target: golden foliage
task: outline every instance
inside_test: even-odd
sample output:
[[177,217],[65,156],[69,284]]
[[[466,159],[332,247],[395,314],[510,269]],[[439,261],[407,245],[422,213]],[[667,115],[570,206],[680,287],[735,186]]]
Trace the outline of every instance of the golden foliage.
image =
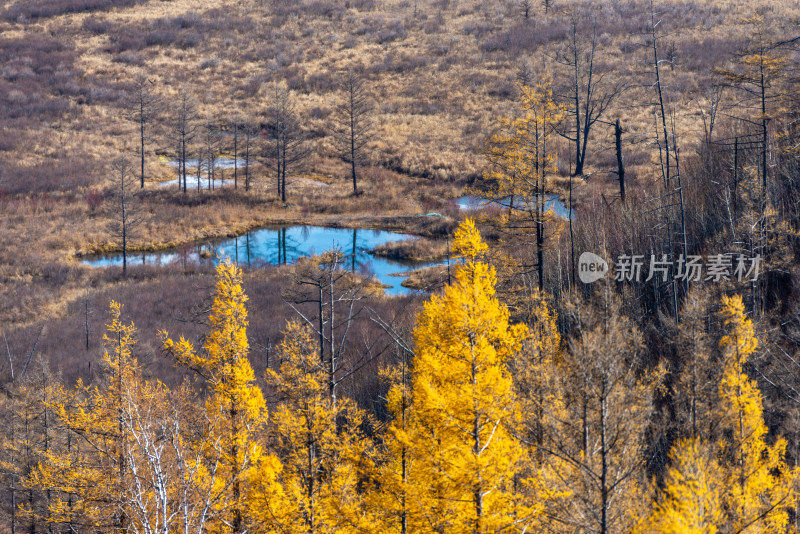
[[792,503],[794,474],[785,464],[786,440],[779,437],[772,446],[766,444],[767,429],[763,417],[762,397],[756,383],[748,377],[743,368],[749,357],[756,351],[757,343],[752,323],[744,314],[744,306],[740,296],[729,297],[723,296],[720,315],[728,333],[719,341],[723,357],[723,376],[719,388],[721,403],[721,423],[729,437],[721,443],[720,448],[727,467],[725,478],[727,490],[724,500],[727,513],[726,522],[731,532],[783,531],[788,521],[787,507]]
[[361,430],[366,421],[364,413],[350,399],[333,397],[329,385],[329,376],[308,328],[291,322],[284,331],[284,339],[279,349],[282,362],[279,371],[267,370],[267,379],[281,403],[271,414],[270,433],[284,464],[284,485],[287,499],[285,504],[265,501],[261,514],[268,512],[281,532],[302,534],[309,532],[323,533],[363,531],[367,524],[358,488],[359,465],[365,454],[368,444]]
[[266,404],[261,390],[255,383],[255,376],[248,359],[246,296],[241,285],[241,271],[233,264],[226,260],[218,265],[216,290],[209,320],[211,330],[206,337],[203,352],[196,351],[191,343],[182,337],[177,343],[162,332],[165,349],[174,355],[178,362],[193,370],[204,379],[210,391],[206,401],[207,427],[201,436],[199,447],[204,468],[198,470],[207,479],[202,483],[215,498],[211,504],[215,520],[209,530],[213,532],[243,532],[247,525],[265,521],[257,506],[272,497],[278,503],[284,494],[276,479],[280,469],[280,462],[270,454],[265,453],[260,436],[267,422]]
[[388,496],[387,506],[397,510],[397,495],[405,499],[408,528],[414,532],[465,532],[486,533],[529,526],[542,510],[541,502],[521,499],[521,488],[539,489],[537,479],[518,479],[525,451],[511,434],[511,426],[519,417],[519,407],[514,394],[508,364],[528,332],[524,325],[510,325],[508,311],[495,297],[495,274],[493,268],[478,259],[487,249],[474,225],[469,219],[457,231],[453,249],[465,258],[456,270],[453,284],[446,287],[442,296],[433,296],[419,316],[414,335],[416,350],[411,378],[412,392],[409,415],[405,413],[407,395],[396,385],[392,392],[394,420],[389,435],[396,442],[390,446],[395,464],[401,463],[400,476],[393,481],[401,489]]
[[706,442],[696,439],[680,440],[673,448],[670,454],[670,466],[666,473],[659,501],[655,503],[654,512],[645,531],[663,534],[716,534],[721,523],[723,514],[723,498],[724,488],[722,472],[719,463],[713,458],[713,449]]

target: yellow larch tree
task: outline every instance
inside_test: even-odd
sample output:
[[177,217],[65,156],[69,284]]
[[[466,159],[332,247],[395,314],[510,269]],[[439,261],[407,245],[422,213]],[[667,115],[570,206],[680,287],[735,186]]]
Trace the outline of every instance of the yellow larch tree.
[[493,268],[481,260],[487,248],[473,222],[468,219],[456,230],[453,251],[464,259],[456,269],[454,282],[446,288],[441,296],[433,295],[419,316],[414,335],[416,347],[412,377],[413,398],[411,407],[415,427],[410,433],[410,448],[415,456],[411,476],[421,516],[415,520],[414,532],[470,532],[474,534],[520,531],[529,526],[541,510],[540,502],[522,502],[514,485],[535,487],[538,481],[517,479],[524,456],[524,449],[512,436],[509,428],[519,417],[519,406],[514,394],[508,364],[527,334],[525,325],[509,325],[509,312],[495,297],[495,274]]
[[727,332],[720,341],[723,370],[722,379],[719,387],[721,426],[725,430],[720,447],[722,455],[720,463],[725,466],[725,493],[723,499],[726,514],[721,531],[737,533],[783,532],[789,520],[787,510],[792,504],[793,486],[796,475],[785,463],[786,440],[778,438],[772,446],[765,443],[768,431],[763,418],[762,397],[757,385],[744,371],[744,366],[758,346],[752,322],[745,316],[743,303],[740,296],[722,298],[720,317]]
[[125,325],[121,319],[122,305],[112,300],[110,307],[111,320],[103,339],[107,349],[103,354],[99,385],[85,388],[80,381],[74,391],[56,390],[48,403],[61,429],[69,433],[68,439],[75,438],[65,450],[53,450],[47,453],[36,469],[27,479],[26,485],[51,492],[48,517],[51,522],[80,526],[88,530],[102,528],[115,532],[122,531],[130,527],[127,493],[130,480],[130,471],[126,460],[127,436],[124,430],[124,401],[127,389],[141,380],[141,369],[132,354],[136,330],[133,324]]
[[64,434],[56,428],[57,420],[51,406],[64,391],[58,379],[52,375],[46,362],[40,357],[36,363],[24,367],[27,373],[16,377],[4,387],[3,407],[6,417],[2,422],[4,431],[0,437],[0,450],[4,451],[0,464],[0,472],[4,477],[5,486],[11,490],[12,523],[32,531],[44,528],[52,529],[59,522],[51,520],[50,503],[56,495],[48,488],[35,487],[27,483],[31,474],[36,471],[38,464],[53,454],[64,445]]
[[724,297],[719,315],[726,332],[720,340],[722,371],[716,417],[721,436],[715,444],[694,437],[678,441],[673,447],[670,457],[671,462],[648,525],[643,531],[673,534],[683,533],[696,534],[785,532],[788,525],[788,510],[793,504],[795,474],[785,463],[786,440],[778,437],[772,447],[765,442],[768,431],[763,418],[762,396],[757,386],[744,371],[744,366],[758,345],[752,323],[745,315],[741,296]]
[[419,530],[424,512],[420,509],[421,498],[417,493],[417,488],[412,477],[416,463],[413,435],[413,431],[416,427],[414,413],[411,409],[412,396],[410,347],[397,347],[400,352],[400,360],[396,366],[387,366],[380,370],[380,378],[390,386],[386,396],[386,407],[390,420],[376,448],[370,456],[371,463],[367,465],[367,476],[372,482],[365,497],[365,504],[374,513],[374,527],[369,532],[407,534]]
[[664,478],[663,485],[651,516],[641,531],[649,533],[668,534],[716,534],[722,522],[723,508],[724,478],[722,469],[714,456],[714,448],[697,437],[677,441],[670,454],[670,464]]
[[260,513],[268,515],[281,533],[311,534],[363,532],[367,527],[363,504],[358,489],[361,458],[365,455],[368,443],[362,431],[366,418],[362,410],[349,398],[342,396],[334,397],[330,391],[328,368],[324,359],[320,359],[318,348],[309,328],[294,322],[287,324],[279,351],[281,364],[279,370],[267,370],[267,383],[275,392],[277,405],[270,414],[270,436],[283,461],[285,490],[287,498],[284,511],[267,503]]
[[267,421],[266,404],[261,390],[255,382],[254,372],[248,359],[249,346],[246,331],[248,323],[245,305],[247,298],[242,287],[241,270],[231,262],[225,261],[216,266],[217,282],[209,320],[210,331],[206,336],[203,351],[197,351],[192,343],[182,337],[176,343],[162,331],[165,349],[173,355],[179,363],[194,371],[204,380],[208,390],[206,405],[208,426],[203,442],[208,491],[216,496],[211,503],[215,520],[210,522],[209,532],[241,533],[253,527],[253,523],[262,516],[254,509],[270,499],[280,500],[283,494],[277,479],[281,468],[279,460],[274,456],[265,452],[260,437]]
[[535,234],[539,291],[544,289],[544,269],[545,225],[550,219],[546,206],[549,176],[556,172],[554,149],[550,143],[555,134],[555,129],[565,116],[564,107],[555,102],[549,80],[545,80],[533,87],[520,84],[520,112],[517,118],[500,118],[498,131],[489,140],[484,152],[491,165],[484,175],[484,179],[496,185],[496,195],[508,204],[508,215],[499,222],[510,234]]

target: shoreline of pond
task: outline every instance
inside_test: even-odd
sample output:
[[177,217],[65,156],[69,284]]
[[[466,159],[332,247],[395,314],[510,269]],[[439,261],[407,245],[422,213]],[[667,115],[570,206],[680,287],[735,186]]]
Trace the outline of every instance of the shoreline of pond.
[[[228,229],[218,232],[211,231],[204,235],[192,239],[172,241],[153,244],[152,242],[142,246],[133,245],[128,247],[129,253],[155,253],[186,246],[196,245],[206,241],[220,240],[239,237],[251,232],[271,227],[292,226],[314,226],[338,229],[374,230],[401,233],[434,240],[446,238],[448,231],[452,232],[457,225],[457,220],[437,213],[426,214],[371,216],[357,216],[343,220],[332,220],[335,216],[323,214],[312,214],[311,216],[279,218],[241,223],[233,232]],[[494,201],[488,198],[481,199],[476,205],[465,201],[469,198],[476,198],[473,194],[448,199],[463,212],[482,210],[491,205]],[[73,257],[80,261],[96,256],[122,254],[121,247],[95,247],[84,252],[77,252]],[[558,194],[548,193],[548,203],[560,204],[562,210],[568,212]],[[433,223],[439,223],[439,228],[430,228]],[[446,231],[442,232],[442,225]]]
[[[388,295],[400,295],[409,293],[409,288],[393,276],[431,265],[430,261],[405,260],[400,258],[386,258],[374,253],[377,247],[390,243],[415,240],[415,234],[392,232],[384,229],[306,225],[267,225],[238,236],[199,240],[193,243],[156,251],[129,251],[126,256],[128,266],[142,265],[166,267],[213,264],[228,258],[243,266],[254,267],[273,265],[291,265],[306,257],[313,257],[334,248],[342,253],[342,267],[378,281]],[[122,253],[115,253],[84,256],[80,263],[94,267],[118,266],[123,263]]]

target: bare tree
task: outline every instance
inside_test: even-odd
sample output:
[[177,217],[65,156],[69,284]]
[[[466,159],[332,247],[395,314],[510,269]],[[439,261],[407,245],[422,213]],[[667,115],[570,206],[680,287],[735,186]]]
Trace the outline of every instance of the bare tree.
[[577,14],[573,13],[571,20],[571,31],[566,48],[557,54],[556,61],[567,67],[570,73],[570,88],[563,97],[567,102],[567,109],[573,120],[573,133],[561,134],[574,144],[576,166],[573,174],[577,176],[583,174],[586,160],[587,147],[592,128],[614,101],[626,88],[626,83],[619,78],[612,82],[607,81],[605,73],[598,73],[594,62],[598,46],[596,26],[593,20],[591,32],[587,39],[583,38]]
[[530,13],[532,6],[532,1],[530,0],[521,0],[520,5],[524,20],[529,20]]
[[222,137],[218,127],[214,121],[209,117],[206,121],[205,127],[204,144],[204,150],[207,166],[206,170],[209,190],[213,190],[216,177],[217,164],[221,147]]
[[516,78],[518,83],[524,86],[530,87],[534,84],[535,74],[529,57],[524,57],[520,62],[516,74]]
[[144,189],[145,179],[145,162],[146,144],[152,139],[151,128],[154,121],[159,113],[161,101],[159,96],[153,89],[156,82],[140,74],[135,79],[131,97],[127,111],[127,118],[137,123],[138,128],[140,167],[140,187]]
[[234,189],[238,189],[238,158],[240,130],[240,122],[241,122],[237,116],[232,127],[233,139],[233,159],[234,181]]
[[[660,65],[663,61],[672,62],[674,58],[660,59],[658,44],[665,36],[656,30],[662,21],[656,19],[656,13],[653,0],[650,0],[650,35],[653,54],[654,82],[658,98],[656,104],[656,140],[659,151],[659,157],[664,193],[658,198],[660,205],[653,209],[663,211],[664,228],[668,231],[664,248],[670,255],[674,256],[676,248],[675,238],[679,236],[683,258],[687,258],[688,250],[684,199],[679,164],[679,154],[677,148],[677,135],[675,129],[674,107],[671,120],[672,125],[671,134],[667,124],[668,111],[665,102]],[[679,322],[678,290],[674,276],[670,281],[675,322]],[[673,212],[676,204],[680,211],[680,228],[673,222],[676,217]],[[688,281],[684,279],[683,284],[684,291],[688,290]],[[671,181],[677,178],[677,186],[673,186]],[[663,132],[663,140],[659,132],[659,126]]]
[[252,160],[252,141],[258,137],[258,128],[255,127],[249,117],[242,125],[241,128],[243,134],[244,148],[244,166],[245,188],[246,191],[250,191],[252,182],[250,168]]
[[625,188],[625,174],[622,150],[622,135],[623,131],[618,117],[615,123],[615,149],[617,164],[617,169],[616,173],[618,178],[620,191],[620,197],[623,203],[626,197]]
[[367,343],[362,353],[344,363],[348,334],[354,322],[361,312],[363,307],[359,304],[367,295],[364,279],[347,271],[347,255],[337,250],[331,250],[317,257],[303,258],[293,267],[292,282],[282,293],[283,300],[288,303],[317,336],[320,362],[326,369],[330,397],[335,405],[338,393],[337,388],[339,384],[376,356],[374,343]]
[[268,140],[267,157],[267,164],[275,173],[276,179],[277,193],[282,202],[286,202],[286,189],[287,177],[289,169],[300,163],[309,155],[306,132],[301,127],[300,121],[295,109],[295,102],[290,92],[283,85],[275,84],[273,92],[273,99],[270,106],[267,127]]
[[198,147],[196,149],[197,156],[195,169],[196,175],[196,187],[198,192],[200,192],[202,188],[202,184],[201,179],[202,172],[208,168],[208,162],[206,161],[205,154],[206,154],[202,140]]
[[656,14],[653,0],[650,0],[650,13],[651,23],[650,27],[651,35],[651,42],[653,53],[653,64],[655,80],[654,85],[657,91],[658,101],[658,111],[660,112],[661,126],[663,133],[663,144],[658,132],[658,128],[656,128],[656,138],[659,148],[663,180],[665,185],[669,184],[671,176],[671,172],[670,153],[671,149],[669,141],[669,136],[666,119],[667,115],[665,108],[660,67],[661,60],[659,59],[658,42],[664,36],[657,33],[657,28],[661,21],[656,19]]
[[85,345],[86,350],[88,351],[90,347],[90,339],[89,316],[91,315],[89,303],[89,296],[88,287],[86,287],[84,297],[84,323]]
[[769,25],[760,14],[746,20],[752,29],[746,47],[738,52],[729,68],[717,70],[724,77],[725,83],[736,89],[744,97],[736,102],[737,115],[745,111],[745,116],[738,117],[741,122],[757,129],[760,139],[758,168],[761,185],[760,213],[761,217],[760,223],[762,248],[767,242],[765,223],[765,217],[770,200],[768,196],[768,177],[769,173],[768,156],[770,150],[769,123],[777,116],[779,103],[786,98],[784,82],[789,71],[787,54],[797,47],[796,43],[800,41],[800,37],[787,38],[785,31],[779,34],[781,39],[775,38],[776,30]]
[[138,196],[132,191],[134,169],[129,159],[123,156],[112,161],[112,171],[114,175],[114,181],[113,200],[110,207],[113,219],[109,227],[110,231],[121,241],[123,264],[123,274],[127,269],[127,252],[129,243],[142,220]]
[[238,111],[234,112],[226,129],[232,134],[232,138],[234,182],[234,189],[238,189],[239,162],[240,144],[244,126],[242,117],[240,113]]
[[365,160],[366,147],[373,130],[372,114],[373,104],[367,92],[363,75],[355,70],[351,69],[344,74],[341,83],[343,98],[337,108],[339,127],[336,132],[336,138],[345,161],[350,164],[353,187],[353,192],[357,193],[357,165]]
[[187,190],[187,161],[191,145],[197,134],[198,127],[197,123],[198,119],[195,100],[183,89],[180,94],[172,128],[174,141],[176,148],[176,159],[178,164],[179,190],[182,186],[184,194]]

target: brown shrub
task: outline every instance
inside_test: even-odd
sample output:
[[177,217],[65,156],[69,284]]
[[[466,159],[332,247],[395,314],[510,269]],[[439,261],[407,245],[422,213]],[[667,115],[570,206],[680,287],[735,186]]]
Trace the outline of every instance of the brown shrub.
[[109,9],[116,7],[130,7],[145,0],[20,0],[3,11],[1,16],[4,20],[21,22],[71,13]]

